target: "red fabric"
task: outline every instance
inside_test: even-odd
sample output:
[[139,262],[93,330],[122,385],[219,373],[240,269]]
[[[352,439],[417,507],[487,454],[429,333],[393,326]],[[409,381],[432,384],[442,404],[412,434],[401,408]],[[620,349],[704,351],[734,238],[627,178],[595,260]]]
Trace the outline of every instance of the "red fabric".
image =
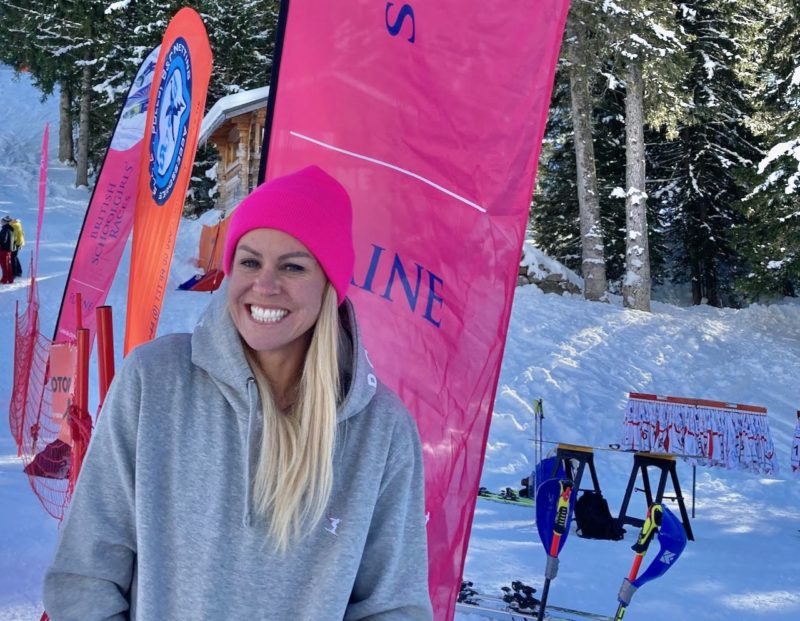
[[220,222],[212,226],[203,225],[199,246],[197,263],[197,267],[201,268],[207,273],[213,270],[222,270],[224,243],[231,217],[232,216],[228,216]]
[[224,278],[224,273],[216,269],[212,269],[212,270],[199,279],[189,290],[207,292],[216,291],[221,284]]
[[24,469],[24,472],[31,477],[41,477],[51,479],[65,479],[69,478],[71,458],[71,446],[57,438],[45,446]]
[[0,250],[0,267],[2,270],[2,279],[0,280],[0,284],[11,284],[14,280],[13,268],[11,258],[13,254],[9,251]]
[[91,436],[92,426],[92,420],[88,412],[73,405],[70,408],[68,418],[73,445],[71,466],[69,470],[69,482],[68,493],[70,497],[75,486],[89,442]]

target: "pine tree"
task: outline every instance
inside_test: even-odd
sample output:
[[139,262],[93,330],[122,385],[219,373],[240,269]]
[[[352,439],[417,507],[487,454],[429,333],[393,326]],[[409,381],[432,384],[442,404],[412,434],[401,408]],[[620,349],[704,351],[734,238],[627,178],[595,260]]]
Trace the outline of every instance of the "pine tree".
[[[101,0],[0,0],[0,61],[30,71],[36,85],[46,94],[52,94],[58,86],[62,96],[62,160],[71,158],[69,143],[73,130],[73,118],[80,118],[77,185],[88,183],[104,157],[125,96],[141,61],[161,40],[170,18],[186,4],[183,0],[112,2]],[[207,99],[209,108],[222,95],[269,84],[279,0],[198,0],[191,3],[205,21],[214,57],[214,68]],[[198,158],[204,164],[196,167],[193,178],[203,180],[205,171],[217,160],[212,148]],[[202,187],[190,193],[196,202],[209,205],[208,193]]]
[[[280,1],[278,0],[207,0],[200,13],[205,21],[214,56],[214,66],[207,99],[207,108],[223,96],[269,85]],[[210,178],[208,172],[220,161],[214,145],[200,145],[196,157],[191,186],[187,200],[187,213],[202,213],[214,205],[213,189],[217,182]]]
[[69,159],[69,142],[74,115],[79,117],[79,138],[76,162],[76,185],[87,185],[93,152],[91,146],[94,88],[98,67],[108,55],[116,34],[108,26],[105,14],[106,0],[63,0],[59,2],[32,0],[23,3],[15,0],[5,0],[2,5],[9,15],[0,31],[8,30],[12,34],[0,35],[0,39],[10,36],[9,42],[18,46],[16,50],[9,50],[6,46],[4,52],[16,66],[25,66],[30,72],[37,86],[47,95],[52,94],[58,84],[66,95],[61,105],[60,157]]
[[44,0],[0,0],[0,61],[9,64],[17,70],[28,72],[32,77],[34,84],[47,96],[52,95],[57,85],[60,90],[59,160],[65,163],[74,163],[73,136],[73,93],[77,92],[78,72],[69,55],[69,42],[59,34],[66,28],[75,28],[78,24],[63,17],[63,12],[58,11],[59,6]]
[[603,71],[604,81],[596,85],[595,100],[595,149],[598,174],[598,190],[600,199],[607,274],[610,292],[619,293],[621,289],[621,280],[625,274],[625,194],[623,189],[625,174],[625,140],[624,91],[608,71]]
[[772,0],[763,23],[762,36],[766,46],[762,71],[762,87],[755,100],[763,107],[757,116],[762,134],[769,138],[767,155],[758,163],[755,190],[739,205],[747,223],[739,231],[740,250],[749,261],[749,273],[738,282],[751,298],[773,295],[797,296],[800,292],[800,209],[797,198],[800,188],[800,73],[800,0]]
[[278,0],[217,0],[206,2],[203,14],[214,55],[214,71],[208,97],[211,103],[225,95],[264,86],[269,83],[279,4]]
[[605,252],[601,218],[594,144],[592,91],[598,63],[598,47],[603,43],[605,31],[597,29],[602,23],[596,19],[595,5],[586,3],[574,3],[571,8],[567,24],[564,44],[565,48],[569,74],[571,114],[577,173],[577,193],[578,197],[581,247],[582,254],[581,271],[584,277],[584,296],[590,300],[605,300],[607,295],[607,278],[605,266]]
[[548,122],[541,152],[530,220],[537,247],[569,268],[580,273],[581,263],[581,246],[577,192],[575,154],[569,107],[569,87],[567,73],[561,66],[557,73],[549,110]]
[[623,301],[627,307],[649,311],[651,283],[649,233],[647,218],[647,205],[644,132],[645,122],[653,125],[674,124],[683,104],[677,78],[681,71],[684,34],[674,19],[675,5],[667,0],[629,0],[622,6],[610,0],[603,3],[609,30],[613,35],[613,49],[625,86],[626,168],[626,272],[623,282]]
[[[548,123],[537,175],[537,186],[531,213],[531,225],[537,246],[549,255],[577,272],[582,273],[582,258],[574,140],[572,128],[568,78],[567,70],[560,68],[557,74],[549,111]],[[593,138],[597,176],[597,193],[604,246],[605,267],[610,291],[618,290],[617,280],[622,278],[624,270],[625,230],[624,190],[619,189],[624,183],[624,132],[623,93],[609,73],[603,69],[604,79],[594,81],[592,118]]]
[[705,301],[714,306],[721,306],[726,297],[730,300],[733,278],[743,269],[731,234],[743,219],[732,206],[746,194],[739,171],[753,163],[757,156],[754,137],[745,124],[751,111],[745,96],[745,86],[737,73],[744,54],[742,39],[751,22],[753,7],[733,0],[695,0],[690,6],[682,5],[678,18],[687,35],[686,54],[692,65],[683,83],[691,98],[689,112],[672,140],[661,131],[661,142],[654,147],[654,176],[663,180],[655,195],[666,218],[674,279],[679,282],[690,280],[694,305]]

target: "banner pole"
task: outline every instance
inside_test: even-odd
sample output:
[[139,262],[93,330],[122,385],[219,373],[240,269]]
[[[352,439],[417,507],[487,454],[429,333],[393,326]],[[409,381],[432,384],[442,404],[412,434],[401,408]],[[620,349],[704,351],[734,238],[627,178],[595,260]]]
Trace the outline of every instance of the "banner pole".
[[270,78],[268,100],[264,127],[257,185],[261,185],[266,179],[266,165],[273,122],[278,82],[289,6],[289,0],[281,0],[276,35],[276,39]]
[[[18,341],[18,337],[20,330],[19,300],[16,300],[15,309],[15,328],[14,355],[15,361],[17,356],[17,348],[22,346]],[[22,457],[23,425],[19,424],[15,437],[15,441],[17,446],[17,457]],[[24,394],[23,399],[23,403],[27,402],[27,395],[29,383],[27,377],[23,383],[22,381]],[[13,381],[12,385],[15,393],[18,387],[17,384],[16,366],[15,364]],[[35,281],[31,280],[33,284]]]
[[[76,327],[76,331],[83,328],[82,319],[82,294],[78,292],[75,295],[75,309]],[[76,333],[76,339],[77,337],[77,331]]]

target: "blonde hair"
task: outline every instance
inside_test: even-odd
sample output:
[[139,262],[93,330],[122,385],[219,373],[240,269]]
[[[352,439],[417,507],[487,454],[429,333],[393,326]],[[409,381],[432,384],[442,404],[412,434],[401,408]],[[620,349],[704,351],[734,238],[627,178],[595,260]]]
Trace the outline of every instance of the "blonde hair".
[[253,485],[256,512],[268,518],[270,535],[277,549],[283,553],[323,518],[333,484],[333,457],[335,441],[337,406],[341,391],[338,367],[339,327],[336,290],[328,283],[297,388],[297,399],[288,413],[281,413],[276,406],[268,380],[257,363],[254,352],[245,347],[261,396],[264,420],[260,455]]

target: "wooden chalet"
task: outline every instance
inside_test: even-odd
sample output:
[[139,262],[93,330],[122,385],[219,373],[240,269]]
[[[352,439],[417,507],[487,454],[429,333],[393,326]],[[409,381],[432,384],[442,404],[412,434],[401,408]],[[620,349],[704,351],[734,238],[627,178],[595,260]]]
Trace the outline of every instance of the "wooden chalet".
[[228,212],[257,185],[269,87],[263,87],[229,95],[218,100],[205,116],[202,123],[199,138],[200,144],[213,143],[218,150],[220,159],[217,169],[217,177],[219,193],[216,199],[216,207]]

